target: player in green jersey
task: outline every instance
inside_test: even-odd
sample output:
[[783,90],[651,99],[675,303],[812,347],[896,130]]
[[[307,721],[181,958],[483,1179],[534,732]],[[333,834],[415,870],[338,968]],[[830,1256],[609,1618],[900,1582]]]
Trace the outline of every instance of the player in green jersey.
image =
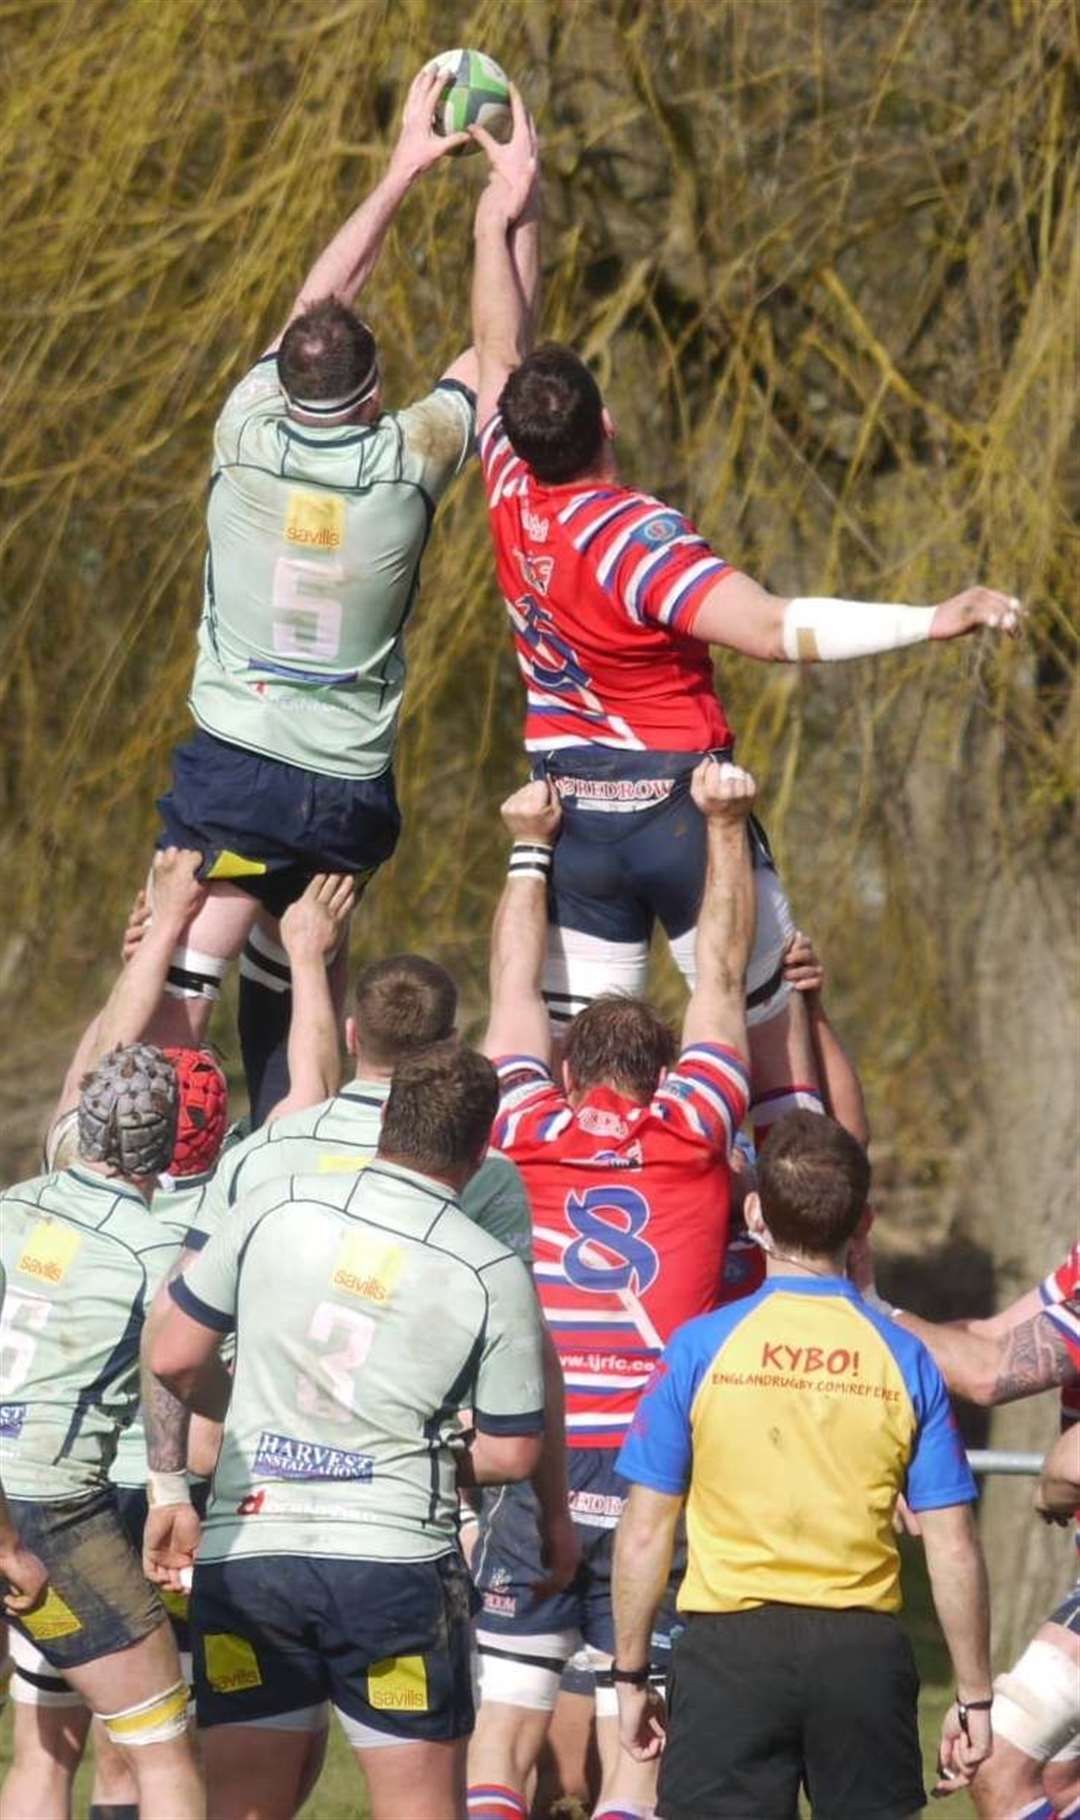
[[[80,1041],[52,1116],[45,1145],[49,1167],[57,1169],[76,1156],[78,1091],[81,1078],[113,1044],[138,1040],[161,992],[174,941],[188,915],[204,900],[206,887],[196,880],[199,853],[171,850],[155,854],[153,873],[154,915],[140,892],[123,938],[124,963],[107,1001]],[[91,1713],[82,1697],[26,1637],[16,1632],[11,1639],[14,1716],[12,1785],[18,1812],[32,1812],[41,1820],[67,1820],[73,1782],[88,1739]],[[326,982],[325,959],[338,943],[352,900],[350,880],[319,877],[287,911],[282,926],[296,980],[290,1041],[292,1090],[282,1109],[323,1097],[338,1076],[337,1031]],[[173,1156],[151,1199],[151,1211],[179,1243],[199,1216],[225,1135],[227,1089],[214,1058],[207,1050],[181,1049],[168,1051],[178,1075],[179,1111]],[[132,1547],[140,1554],[146,1517],[147,1450],[144,1427],[139,1413],[119,1435],[109,1474],[122,1527]],[[88,1820],[134,1820],[136,1789],[125,1758],[98,1725],[94,1740],[94,1781]],[[200,1512],[220,1437],[217,1424],[194,1423],[186,1452],[196,1512]],[[187,1679],[190,1675],[186,1592],[170,1586],[161,1590]]]
[[[0,1583],[4,1584],[3,1613],[29,1612],[40,1602],[45,1592],[47,1576],[44,1566],[34,1554],[23,1547],[10,1512],[3,1489],[0,1483]],[[0,1614],[0,1708],[1,1712],[12,1667],[8,1649],[7,1627],[4,1617]],[[5,1436],[6,1410],[0,1406],[0,1441]],[[0,1264],[0,1310],[3,1303],[5,1288],[5,1274]]]
[[[150,1368],[195,1410],[225,1416],[224,1440],[195,1574],[192,1606],[197,1704],[217,1819],[283,1820],[297,1810],[312,1733],[321,1733],[332,1701],[366,1775],[374,1820],[456,1820],[463,1810],[464,1741],[473,1723],[468,1580],[457,1546],[457,1483],[498,1483],[527,1477],[536,1465],[544,1416],[540,1316],[526,1266],[462,1215],[457,1196],[483,1160],[496,1103],[495,1075],[483,1057],[448,1041],[400,1063],[386,1104],[377,1159],[358,1176],[309,1176],[268,1184],[247,1198],[170,1290],[171,1306],[154,1308],[144,1346]],[[238,1354],[231,1389],[216,1354],[221,1336],[235,1328]],[[474,1429],[463,1435],[454,1413],[468,1404]]]
[[470,451],[474,427],[476,367],[471,349],[450,366],[430,393],[402,411],[384,410],[376,338],[351,308],[371,275],[390,224],[417,178],[466,139],[435,132],[432,115],[447,77],[422,71],[410,87],[400,136],[385,176],[320,255],[305,279],[282,334],[232,391],[215,428],[204,601],[190,705],[198,730],[174,755],[171,790],[160,802],[165,840],[201,849],[211,895],[176,947],[166,1003],[151,1034],[163,1045],[199,1041],[228,962],[243,951],[240,1026],[254,1124],[282,1093],[289,974],[274,920],[316,871],[343,871],[365,882],[394,849],[400,825],[391,767],[405,677],[404,630],[416,597],[421,560],[437,505]]
[[0,1197],[0,1253],[9,1284],[0,1325],[0,1398],[4,1408],[5,1476],[17,1525],[49,1571],[50,1588],[43,1605],[15,1621],[101,1717],[112,1740],[128,1753],[143,1811],[193,1820],[204,1813],[203,1792],[186,1725],[187,1693],[162,1605],[122,1532],[107,1477],[119,1432],[133,1412],[137,1396],[139,1335],[150,1300],[177,1253],[177,1240],[149,1213],[149,1198],[175,1147],[178,1102],[176,1072],[160,1052],[143,1044],[112,1051],[86,1079],[79,1104],[79,1158],[73,1166],[16,1186]]
[[[458,990],[444,968],[420,956],[405,954],[370,964],[358,977],[345,1035],[356,1066],[354,1079],[322,1103],[274,1120],[229,1150],[215,1174],[185,1241],[189,1253],[198,1252],[257,1188],[293,1175],[339,1176],[364,1170],[374,1159],[393,1072],[401,1062],[454,1034]],[[568,1514],[563,1441],[563,1385],[561,1369],[545,1325],[543,1329],[546,1421],[544,1448],[534,1480],[541,1516],[540,1549],[551,1591],[567,1583],[575,1570],[580,1549]],[[531,1216],[519,1171],[503,1154],[490,1150],[461,1193],[462,1211],[487,1234],[531,1263]],[[166,1511],[160,1509],[151,1519],[147,1535],[147,1564],[152,1576],[172,1581],[159,1571],[174,1540]],[[181,1457],[181,1437],[176,1436],[176,1461]],[[467,1506],[462,1519],[469,1524],[473,1514]]]

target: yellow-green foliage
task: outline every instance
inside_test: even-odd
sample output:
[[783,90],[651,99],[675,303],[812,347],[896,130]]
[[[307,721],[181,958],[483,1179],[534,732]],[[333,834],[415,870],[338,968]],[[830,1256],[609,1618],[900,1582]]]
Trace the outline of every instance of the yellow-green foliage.
[[[0,859],[5,905],[0,962],[19,1013],[85,1007],[150,843],[170,745],[185,729],[184,697],[197,615],[210,426],[226,390],[277,329],[311,257],[381,171],[408,75],[432,52],[460,42],[484,47],[519,77],[538,116],[545,159],[545,332],[572,340],[595,361],[618,421],[626,475],[690,510],[724,554],[778,588],[913,600],[937,599],[978,577],[1020,593],[1034,614],[1023,655],[970,644],[807,678],[723,658],[718,669],[804,919],[830,944],[880,1093],[917,1052],[936,975],[933,945],[904,885],[907,826],[895,804],[908,764],[998,766],[1004,800],[1044,852],[1070,799],[1076,716],[1075,527],[1068,488],[1077,399],[1077,23],[1066,0],[636,0],[635,4],[438,5],[435,0],[21,0],[3,0],[0,258],[4,323],[0,679],[4,718]],[[478,480],[471,475],[444,509],[426,561],[399,766],[408,831],[364,909],[363,942],[437,948],[477,986],[501,848],[493,805],[519,775],[520,692],[491,575]],[[470,217],[481,160],[443,166],[409,197],[364,304],[380,335],[390,400],[415,395],[466,342]]]

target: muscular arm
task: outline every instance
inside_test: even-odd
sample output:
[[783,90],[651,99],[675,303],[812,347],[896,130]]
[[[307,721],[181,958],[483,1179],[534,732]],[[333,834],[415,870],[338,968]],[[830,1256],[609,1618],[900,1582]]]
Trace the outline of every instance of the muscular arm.
[[479,365],[477,420],[482,426],[493,413],[509,373],[524,359],[531,346],[539,299],[539,197],[536,189],[537,159],[535,133],[515,88],[512,92],[514,127],[512,140],[502,147],[479,129],[473,134],[483,144],[492,165],[492,179],[478,201],[474,227],[475,252],[472,291],[473,341]]
[[467,1446],[456,1458],[458,1484],[462,1486],[496,1485],[528,1479],[535,1473],[542,1448],[542,1435],[494,1435],[482,1432],[474,1432]]
[[615,1538],[613,1573],[613,1598],[615,1637],[615,1660],[621,1668],[632,1669],[647,1665],[650,1659],[650,1642],[654,1619],[670,1575],[676,1527],[683,1503],[682,1499],[634,1483],[622,1513]]
[[294,319],[318,301],[332,296],[348,306],[354,303],[373,272],[390,225],[409,190],[423,172],[444,155],[465,143],[465,134],[436,135],[431,128],[436,103],[448,76],[422,70],[412,82],[405,105],[401,134],[384,177],[335,234],[310,268],[281,333]]
[[557,837],[561,814],[554,791],[548,781],[534,780],[509,798],[501,811],[520,852],[515,851],[493,924],[489,973],[491,1001],[488,1024],[482,1047],[489,1057],[525,1053],[549,1065],[552,1051],[550,1025],[540,989],[547,942],[547,883],[545,853],[550,853]]
[[971,1505],[966,1504],[919,1511],[919,1515],[933,1600],[952,1663],[957,1692],[962,1701],[986,1698],[991,1692],[989,1629],[989,1590],[984,1558],[975,1527]]
[[1080,1382],[1080,1372],[1060,1332],[1042,1311],[999,1334],[976,1333],[961,1327],[927,1322],[905,1311],[897,1311],[898,1322],[922,1340],[936,1360],[952,1392],[980,1406],[996,1406],[1050,1389]]
[[[754,938],[755,914],[755,891],[746,822],[747,801],[740,812],[708,813],[706,878],[696,937],[696,983],[685,1013],[682,1038],[684,1048],[701,1040],[725,1044],[745,1055],[749,1052],[745,1021],[745,973]],[[695,798],[700,808],[706,799],[697,788],[695,772]],[[721,769],[712,763],[708,768],[710,778]]]
[[812,1043],[825,1106],[828,1113],[849,1131],[864,1148],[869,1145],[871,1135],[866,1107],[859,1076],[827,1014],[820,993],[814,992],[806,995]]
[[932,607],[814,597],[785,598],[771,593],[741,571],[726,574],[707,595],[695,617],[691,633],[700,640],[723,645],[764,661],[842,661],[899,649],[918,642],[954,639],[984,627],[1015,637],[1024,621],[1019,601],[994,590],[976,586]]

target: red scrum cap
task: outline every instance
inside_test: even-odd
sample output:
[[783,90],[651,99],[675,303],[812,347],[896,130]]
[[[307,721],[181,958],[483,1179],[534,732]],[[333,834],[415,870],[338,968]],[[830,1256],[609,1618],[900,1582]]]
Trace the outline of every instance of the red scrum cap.
[[174,1150],[167,1171],[175,1179],[207,1172],[214,1166],[224,1138],[228,1117],[228,1087],[221,1069],[211,1053],[202,1048],[176,1047],[162,1051],[175,1068],[179,1087],[179,1112]]

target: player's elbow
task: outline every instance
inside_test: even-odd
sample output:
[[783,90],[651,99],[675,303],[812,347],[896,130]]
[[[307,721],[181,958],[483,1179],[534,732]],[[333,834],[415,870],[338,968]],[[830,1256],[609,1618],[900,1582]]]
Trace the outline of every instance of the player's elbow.
[[166,1312],[164,1318],[151,1321],[144,1336],[142,1348],[143,1363],[152,1375],[178,1399],[184,1400],[184,1391],[190,1389],[196,1367],[183,1346],[183,1335],[178,1333]]

